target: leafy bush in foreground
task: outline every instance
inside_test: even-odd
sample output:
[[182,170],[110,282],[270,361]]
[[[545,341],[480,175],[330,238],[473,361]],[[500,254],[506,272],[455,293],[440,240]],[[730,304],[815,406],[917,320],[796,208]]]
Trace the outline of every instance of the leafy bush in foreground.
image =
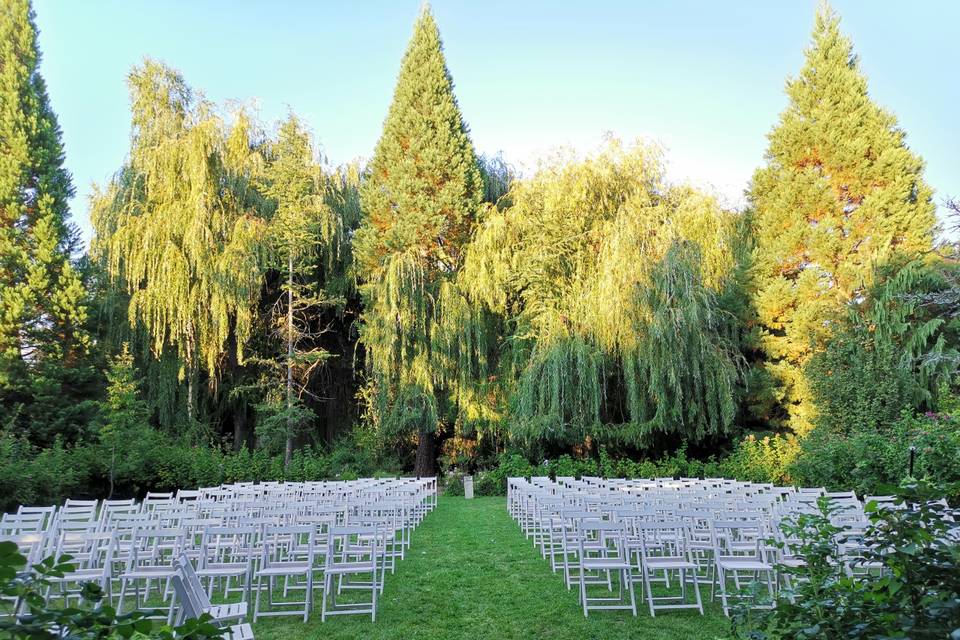
[[81,593],[81,602],[76,606],[59,607],[48,604],[43,596],[53,585],[52,578],[62,577],[76,569],[69,556],[49,557],[25,571],[26,558],[20,554],[15,543],[4,541],[0,543],[0,595],[5,599],[0,608],[22,605],[24,613],[16,617],[0,618],[0,633],[12,640],[22,639],[69,638],[73,640],[115,639],[136,637],[163,640],[210,640],[223,638],[224,632],[213,624],[208,614],[187,621],[175,629],[155,624],[149,617],[158,613],[142,609],[121,615],[104,600],[104,593],[98,584],[84,583]]
[[785,535],[799,541],[794,550],[805,562],[800,568],[781,567],[781,571],[791,578],[791,587],[781,590],[776,609],[762,613],[740,609],[732,619],[736,637],[752,640],[814,640],[904,638],[915,640],[960,639],[960,540],[954,519],[959,514],[936,500],[947,489],[927,484],[910,484],[899,490],[898,508],[877,508],[876,503],[867,506],[871,524],[865,535],[862,554],[865,562],[881,566],[882,570],[853,578],[845,569],[837,545],[842,530],[830,523],[831,509],[826,501],[820,502],[820,514],[802,514],[785,525]]

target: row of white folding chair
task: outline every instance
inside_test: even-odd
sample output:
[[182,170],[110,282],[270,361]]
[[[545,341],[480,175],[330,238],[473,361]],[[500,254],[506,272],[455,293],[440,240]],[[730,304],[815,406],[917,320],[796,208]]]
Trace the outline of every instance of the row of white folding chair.
[[[703,612],[696,567],[688,547],[685,522],[668,520],[633,522],[604,519],[589,511],[564,511],[560,518],[560,526],[554,529],[560,536],[559,545],[551,545],[551,561],[558,569],[562,568],[567,587],[578,586],[584,615],[593,609],[629,609],[636,616],[634,585],[638,580],[652,616],[659,609],[696,609]],[[657,582],[669,587],[674,573],[678,576],[673,582],[680,593],[654,595],[653,583]],[[619,590],[615,596],[590,594],[591,586],[611,588],[614,582]],[[688,588],[693,592],[693,601],[688,596]]]
[[[229,590],[229,577],[236,578],[242,590],[246,590],[250,572],[249,566],[254,559],[250,551],[256,544],[256,527],[247,527],[248,544],[230,548],[230,558],[224,558],[223,535],[237,534],[241,532],[210,528],[204,531],[198,551],[194,546],[195,541],[186,529],[138,529],[134,527],[123,538],[115,533],[81,532],[63,532],[57,554],[70,552],[76,559],[78,570],[70,575],[74,583],[85,577],[97,578],[109,596],[111,576],[114,572],[112,565],[115,561],[125,565],[117,572],[120,585],[120,596],[118,606],[122,607],[128,588],[133,585],[136,607],[141,605],[140,588],[142,582],[146,598],[154,581],[163,583],[161,593],[168,595],[167,582],[171,574],[174,557],[181,552],[199,558],[202,564],[201,573],[210,579],[210,589],[214,578],[224,579]],[[389,548],[391,564],[402,552],[402,546],[390,521],[390,542],[386,542],[386,529],[384,535],[384,548]],[[91,552],[80,553],[77,544],[102,544],[109,536],[110,544],[99,549],[99,556]],[[39,535],[20,538],[22,545],[31,545],[30,558],[37,558],[38,554],[33,549],[38,545]],[[245,567],[237,567],[236,557],[245,553]],[[93,561],[98,557],[103,559],[105,548],[110,552],[100,564]],[[68,591],[58,591],[57,595],[68,597]],[[211,541],[213,535],[219,536],[217,540]]]
[[[548,531],[549,527],[544,525],[549,522],[549,517],[539,516],[532,519],[524,517],[524,499],[523,492],[526,487],[522,480],[514,479],[511,488],[512,492],[511,503],[508,508],[512,509],[512,514],[521,522],[522,527],[526,524],[528,529],[532,530],[535,543],[541,544],[541,550],[546,554],[545,544],[555,545],[555,540],[548,542],[543,532]],[[840,512],[848,515],[838,521],[846,525],[848,538],[855,534],[858,526],[863,526],[864,520],[858,518],[860,504],[852,494],[847,493],[828,495],[833,501],[845,508]],[[540,502],[546,499],[546,504],[556,500],[556,496],[552,494],[534,492],[526,495]],[[762,521],[770,514],[761,510],[755,513],[746,513],[739,521],[752,518],[758,518]],[[851,559],[848,566],[856,566],[858,562],[860,569],[871,570],[869,566],[864,567],[864,563],[854,554],[848,553]],[[771,563],[765,559],[760,562],[768,579],[768,588],[772,579],[772,571],[765,569]],[[812,500],[822,495],[827,495],[821,490],[802,492]],[[761,501],[769,508],[772,504],[774,508],[778,503],[767,499]],[[786,496],[792,493],[788,491],[779,492],[778,496]],[[721,517],[720,513],[715,512],[711,514],[714,518]],[[543,503],[535,507],[543,509]],[[802,500],[797,504],[805,504]],[[751,541],[752,545],[757,541]]]
[[[557,568],[554,553],[559,545],[554,535],[557,530],[558,521],[556,510],[562,507],[562,501],[549,494],[538,494],[534,492],[526,495],[533,502],[534,518],[524,517],[525,502],[522,498],[514,501],[514,510],[522,525],[526,525],[528,532],[534,539],[535,544],[540,544],[542,553],[546,554],[549,549],[552,564]],[[733,558],[725,558],[723,553],[717,554],[718,545],[729,544],[722,534],[718,539],[712,526],[711,533],[714,561],[718,565],[715,572],[716,582],[721,588],[721,595],[727,612],[726,574],[731,571],[735,581],[739,580],[739,575],[749,561],[741,557]],[[772,585],[772,567],[765,558],[756,558],[750,566],[765,572],[768,580],[768,586]],[[740,519],[725,523],[728,527],[720,527],[726,531],[735,524],[741,529],[754,518],[761,514],[744,512]],[[565,547],[563,555],[564,563],[569,565],[569,541],[565,537],[560,543]],[[743,556],[745,541],[737,541],[734,555]],[[574,577],[567,566],[565,570],[565,578],[570,587]],[[663,513],[653,511],[635,515],[648,516],[651,520]],[[749,546],[761,549],[760,540],[755,537],[749,541]],[[695,566],[690,566],[691,579],[696,581],[698,573]],[[691,544],[691,548],[697,545],[703,548],[703,540],[694,538]],[[514,483],[514,492],[521,492],[522,488],[518,483]],[[561,527],[565,536],[569,534],[569,528]],[[654,522],[646,522],[639,526],[654,525]],[[629,510],[622,510],[618,515],[623,516]],[[693,562],[693,558],[688,558],[686,562]],[[631,518],[636,525],[637,517]],[[584,514],[594,514],[590,510]],[[711,511],[710,516],[717,515]],[[639,569],[643,572],[642,563]],[[651,608],[655,607],[651,601]]]
[[[304,590],[312,600],[314,573],[324,565],[315,565],[315,559],[326,554],[326,546],[335,532],[343,528],[331,527],[326,541],[318,544],[315,525],[266,526],[258,543],[253,543],[253,528],[235,530],[211,529],[206,532],[198,559],[198,576],[208,579],[208,591],[216,579],[225,580],[228,588],[231,577],[238,582],[238,589],[248,594],[251,574],[256,576],[257,608],[254,615],[287,615],[288,611],[261,612],[259,606],[264,585],[269,585],[268,598],[271,602],[275,578],[282,577],[284,597],[292,591]],[[134,608],[144,608],[155,584],[157,593],[165,602],[170,594],[169,582],[173,575],[178,557],[186,557],[185,531],[178,529],[138,531],[134,533],[132,550],[117,578],[120,584],[118,607],[122,612],[128,592],[133,588]],[[59,550],[63,552],[80,553],[78,569],[61,579],[53,596],[66,598],[77,595],[81,581],[97,581],[110,597],[112,565],[117,553],[116,536],[111,533],[88,533],[84,534],[65,534]],[[380,563],[378,575],[372,578],[376,589],[382,589],[383,574],[386,569],[387,532],[368,525],[372,542],[380,549],[377,557]],[[340,579],[357,565],[338,566]],[[303,615],[309,615],[309,600],[303,600]],[[226,554],[225,536],[231,538],[233,543]],[[359,550],[355,540],[348,550],[352,554]],[[261,550],[259,559],[253,550],[256,545]],[[289,605],[289,600],[271,604]],[[171,607],[168,611],[168,620],[174,615]],[[70,585],[78,588],[71,592]]]
[[[197,543],[206,528],[223,523],[214,518],[197,518],[206,493],[202,491],[182,492],[177,495],[150,493],[140,506],[133,501],[104,501],[98,510],[98,501],[69,500],[58,510],[42,508],[48,514],[57,514],[45,524],[38,524],[43,518],[22,515],[10,524],[9,531],[23,532],[29,523],[31,530],[47,526],[44,533],[18,537],[21,545],[28,547],[31,558],[39,558],[61,539],[88,537],[92,541],[98,531],[116,532],[116,550],[113,563],[129,562],[136,541],[152,529],[185,529],[182,549],[194,557],[198,556]],[[380,511],[381,525],[396,534],[383,546],[391,551],[384,555],[394,562],[396,557],[403,557],[403,549],[410,544],[409,531],[422,517],[435,503],[436,487],[435,479],[405,482],[398,493],[400,499],[389,516]],[[134,581],[133,576],[138,576],[146,581],[145,588],[149,590],[151,581],[145,577],[141,567],[127,567],[122,575],[120,592],[125,595],[124,587]],[[300,505],[294,514],[282,508],[275,510],[275,518],[283,517],[295,521],[305,509],[317,513],[323,510],[313,504]],[[371,496],[370,487],[378,488],[376,496],[395,495],[380,481],[363,485],[362,490]],[[278,523],[261,517],[258,525]],[[337,524],[346,524],[348,509],[343,509],[344,516]],[[168,553],[177,545],[167,544]],[[164,568],[159,577],[168,577]],[[170,592],[166,584],[162,591]],[[149,577],[159,580],[155,573]]]

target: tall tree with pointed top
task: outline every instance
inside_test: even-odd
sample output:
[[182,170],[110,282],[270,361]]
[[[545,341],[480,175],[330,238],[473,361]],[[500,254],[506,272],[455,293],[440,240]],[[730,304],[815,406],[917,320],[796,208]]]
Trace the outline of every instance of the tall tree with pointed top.
[[447,411],[447,386],[431,345],[440,317],[439,297],[443,282],[449,282],[461,266],[463,245],[468,241],[483,199],[484,183],[469,135],[453,92],[453,82],[446,65],[440,35],[430,9],[425,7],[415,24],[413,36],[404,56],[392,102],[361,193],[363,223],[355,238],[354,249],[366,304],[361,338],[366,350],[371,376],[371,415],[380,428],[399,434],[417,434],[418,446],[415,471],[422,475],[432,473],[434,465],[434,436]]
[[931,249],[935,219],[930,189],[922,179],[923,161],[906,146],[904,132],[897,127],[895,116],[871,101],[850,40],[841,33],[837,15],[825,4],[817,12],[812,39],[802,71],[786,85],[790,103],[770,135],[765,165],[755,173],[749,192],[756,237],[754,264],[755,304],[763,328],[762,343],[770,372],[779,385],[783,414],[774,417],[801,434],[809,430],[814,410],[802,368],[818,343],[827,338],[836,319],[844,314],[844,307],[867,294],[878,266],[900,257],[912,257]]
[[[70,176],[64,166],[64,155],[59,126],[49,103],[45,83],[39,73],[40,55],[33,12],[28,0],[8,0],[0,9],[0,407],[20,413],[29,420],[30,407],[39,393],[54,397],[62,396],[59,379],[65,365],[75,366],[77,358],[83,354],[88,340],[82,326],[86,320],[86,292],[78,273],[69,260],[76,243],[76,233],[68,221],[68,199],[73,193]],[[4,423],[10,418],[0,415]]]

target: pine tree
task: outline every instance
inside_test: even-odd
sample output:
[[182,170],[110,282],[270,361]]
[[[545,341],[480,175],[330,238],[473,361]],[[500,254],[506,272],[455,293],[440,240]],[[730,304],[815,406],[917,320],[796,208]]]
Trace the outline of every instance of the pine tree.
[[[278,432],[284,444],[286,465],[291,461],[295,437],[316,417],[306,401],[318,398],[308,389],[313,374],[333,355],[320,344],[320,336],[327,331],[325,311],[343,306],[344,260],[348,254],[348,225],[340,207],[330,205],[336,186],[324,172],[316,157],[310,137],[299,120],[293,114],[280,126],[278,138],[271,146],[267,165],[258,186],[275,207],[266,237],[271,249],[271,268],[279,274],[282,282],[271,305],[275,333],[284,344],[282,356],[261,363],[266,365],[264,401],[257,405],[263,419],[258,424],[258,433],[271,441]],[[283,381],[282,389],[276,385],[276,372]]]
[[149,422],[150,412],[146,402],[141,397],[138,375],[128,344],[124,343],[116,357],[112,359],[106,374],[108,383],[106,400],[102,403],[99,435],[101,443],[108,449],[110,454],[108,471],[109,491],[107,498],[112,497],[117,480],[138,482],[135,472],[143,463],[135,453],[136,447],[143,447],[150,431]]
[[841,33],[838,18],[826,4],[818,10],[811,42],[801,74],[787,83],[788,106],[770,136],[765,166],[756,171],[749,192],[756,239],[753,269],[755,303],[763,332],[761,340],[769,372],[778,385],[783,412],[778,418],[800,435],[810,429],[814,409],[803,368],[816,347],[829,336],[837,320],[845,315],[844,307],[867,295],[878,266],[927,252],[931,248],[935,217],[930,188],[922,181],[923,161],[909,149],[893,115],[876,105],[870,98],[850,40]]
[[[21,413],[34,430],[41,426],[29,417],[34,413],[30,407],[42,397],[62,397],[61,384],[66,367],[75,366],[86,350],[88,339],[83,327],[87,317],[86,293],[80,276],[69,259],[77,243],[77,233],[68,221],[68,199],[73,193],[70,176],[65,168],[60,129],[47,97],[46,86],[38,71],[40,58],[34,15],[28,0],[8,0],[0,10],[0,406]],[[54,416],[38,416],[41,422],[54,422]]]
[[361,335],[367,354],[375,400],[372,409],[381,429],[419,435],[416,472],[423,475],[431,473],[434,465],[434,435],[446,409],[449,386],[442,377],[431,347],[440,308],[436,303],[444,282],[449,282],[461,266],[463,246],[467,243],[484,195],[484,183],[473,146],[453,92],[453,83],[444,58],[439,31],[429,8],[425,8],[416,22],[414,32],[403,59],[393,99],[361,193],[363,221],[353,244],[366,304]]

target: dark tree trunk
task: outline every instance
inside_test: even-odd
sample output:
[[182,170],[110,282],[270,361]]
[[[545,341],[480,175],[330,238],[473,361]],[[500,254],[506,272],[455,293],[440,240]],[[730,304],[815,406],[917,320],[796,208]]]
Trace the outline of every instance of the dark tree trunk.
[[238,452],[246,439],[247,431],[247,411],[245,406],[239,406],[234,410],[233,421],[234,426],[233,439],[233,450]]
[[414,470],[414,475],[421,477],[431,477],[435,475],[435,436],[433,432],[426,433],[420,432]]
[[292,458],[294,439],[294,430],[292,410],[293,402],[293,367],[294,347],[293,324],[293,255],[291,249],[288,253],[287,311],[287,341],[286,384],[287,432],[285,447],[284,467],[289,466]]

